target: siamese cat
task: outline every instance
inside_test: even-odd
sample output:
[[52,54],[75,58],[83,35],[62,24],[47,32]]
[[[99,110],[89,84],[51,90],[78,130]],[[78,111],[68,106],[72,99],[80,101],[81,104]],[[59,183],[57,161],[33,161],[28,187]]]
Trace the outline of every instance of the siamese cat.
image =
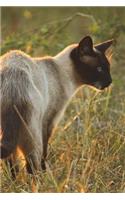
[[16,153],[18,147],[22,152],[26,161],[26,168],[29,173],[33,173],[33,170],[38,170],[45,169],[45,160],[47,153],[47,144],[53,130],[57,125],[67,106],[72,97],[81,86],[86,85],[92,86],[98,90],[102,90],[110,85],[112,81],[110,73],[110,64],[108,59],[105,54],[107,49],[112,45],[113,41],[112,39],[94,46],[91,36],[86,36],[77,44],[70,45],[54,57],[49,57],[33,58],[22,52],[17,50],[13,50],[1,56],[0,61],[1,83],[1,141],[0,145],[1,151],[1,159],[7,159],[12,161],[11,157],[14,155],[18,156]]

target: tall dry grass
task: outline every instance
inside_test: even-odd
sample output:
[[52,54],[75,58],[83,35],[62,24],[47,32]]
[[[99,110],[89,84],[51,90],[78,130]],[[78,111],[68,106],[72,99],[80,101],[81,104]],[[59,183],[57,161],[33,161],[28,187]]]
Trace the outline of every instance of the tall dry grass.
[[[25,174],[25,176],[22,168],[16,180],[12,180],[10,176],[10,169],[2,163],[2,168],[0,173],[1,179],[1,192],[31,192],[35,191],[40,192],[125,192],[125,61],[124,57],[125,47],[125,40],[124,33],[122,34],[118,33],[118,38],[116,46],[113,50],[114,54],[113,56],[111,72],[113,80],[112,86],[106,91],[100,92],[96,92],[86,86],[83,87],[71,101],[62,119],[55,132],[52,136],[49,142],[48,154],[46,164],[47,168],[46,172],[38,172],[35,177]],[[33,54],[32,45],[38,46],[38,41],[34,43],[34,34],[30,40],[33,44],[29,46],[29,41],[25,38],[17,39],[18,44],[17,48],[23,48],[24,44],[20,42],[22,39],[26,44]],[[3,51],[6,51],[16,45],[15,41],[8,38],[4,46]],[[43,37],[42,43],[48,50],[49,40]],[[60,48],[63,48],[63,42],[60,38],[60,45],[51,47],[56,51]],[[58,38],[56,35],[54,44],[58,44]],[[105,30],[98,34],[104,36]],[[110,24],[107,29],[111,31]],[[45,36],[49,33],[45,31]],[[34,54],[37,54],[36,50]],[[52,51],[50,47],[50,52]]]

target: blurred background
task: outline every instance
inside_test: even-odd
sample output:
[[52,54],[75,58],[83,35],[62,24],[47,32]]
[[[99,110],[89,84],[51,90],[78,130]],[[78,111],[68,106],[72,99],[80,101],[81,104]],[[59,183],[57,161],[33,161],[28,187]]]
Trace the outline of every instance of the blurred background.
[[[48,164],[47,173],[40,173],[37,182],[38,192],[125,192],[125,7],[31,7],[2,7],[1,12],[2,38],[1,55],[13,49],[18,49],[24,51],[32,56],[55,55],[68,45],[77,42],[86,35],[91,35],[95,43],[114,38],[115,42],[112,48],[113,55],[111,63],[111,71],[113,82],[112,87],[109,88],[107,92],[97,93],[86,86],[80,90],[72,100],[64,116],[55,133],[51,139],[48,154]],[[23,183],[19,179],[12,183],[8,174],[5,169],[2,174],[3,192],[22,192],[31,191],[31,184]]]
[[[4,53],[11,48],[11,49],[18,48],[24,50],[28,53],[33,54],[43,54],[48,53],[50,50],[52,55],[56,53],[67,45],[74,42],[78,42],[84,35],[90,34],[94,38],[95,42],[101,41],[106,39],[115,38],[118,42],[120,37],[121,41],[124,39],[125,25],[125,7],[63,7],[17,7],[3,7],[2,10],[2,53]],[[52,44],[48,42],[52,41]]]

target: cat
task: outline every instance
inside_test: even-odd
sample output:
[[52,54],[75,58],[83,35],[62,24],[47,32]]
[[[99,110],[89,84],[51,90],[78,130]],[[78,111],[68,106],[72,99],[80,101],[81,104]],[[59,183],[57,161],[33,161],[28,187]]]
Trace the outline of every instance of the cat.
[[[45,161],[47,154],[47,144],[52,132],[60,120],[68,104],[72,97],[78,90],[82,86],[86,84],[100,90],[102,90],[107,87],[113,82],[110,73],[110,63],[106,55],[106,51],[112,44],[114,40],[109,40],[93,46],[93,39],[89,36],[85,36],[79,43],[70,45],[53,57],[49,57],[33,58],[21,51],[17,50],[13,50],[1,56],[0,61],[1,83],[1,141],[0,145],[1,149],[1,159],[10,159],[12,155],[16,155],[17,147],[21,150],[25,158],[27,171],[31,173],[38,170],[45,169]],[[32,167],[30,166],[32,161]]]

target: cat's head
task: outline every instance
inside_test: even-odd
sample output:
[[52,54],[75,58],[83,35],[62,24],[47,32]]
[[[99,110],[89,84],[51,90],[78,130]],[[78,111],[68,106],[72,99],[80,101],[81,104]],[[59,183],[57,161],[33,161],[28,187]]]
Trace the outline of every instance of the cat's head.
[[72,51],[70,56],[74,64],[75,70],[75,72],[79,81],[80,81],[80,84],[86,84],[94,87],[100,90],[102,90],[107,87],[112,83],[112,79],[110,73],[110,64],[107,56],[106,55],[106,50],[110,47],[113,42],[113,40],[109,40],[104,42],[97,45],[93,45],[93,42],[90,36],[87,36],[83,38],[79,43]]

